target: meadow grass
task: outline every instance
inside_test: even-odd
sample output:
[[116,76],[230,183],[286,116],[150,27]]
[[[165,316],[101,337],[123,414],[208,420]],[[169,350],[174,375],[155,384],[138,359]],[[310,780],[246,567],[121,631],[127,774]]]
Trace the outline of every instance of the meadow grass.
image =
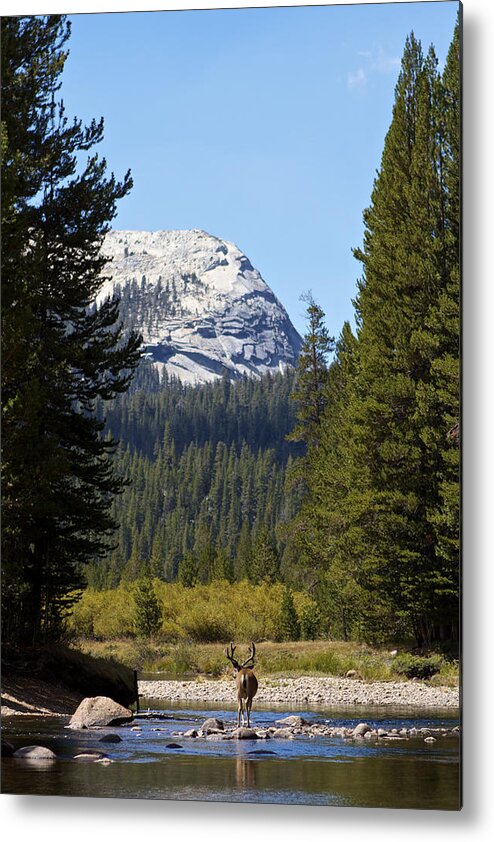
[[[393,647],[372,647],[353,642],[316,640],[318,641],[282,642],[264,641],[257,644],[256,670],[259,675],[275,678],[307,675],[344,677],[349,670],[355,670],[364,681],[406,681],[406,676],[394,670],[393,665],[395,658],[390,653]],[[225,644],[188,642],[165,643],[127,638],[118,640],[102,641],[82,639],[74,642],[78,649],[94,656],[107,658],[123,663],[144,673],[159,673],[164,678],[178,678],[191,675],[217,678],[231,675],[231,667],[224,654]],[[433,685],[458,686],[458,663],[441,658],[439,672],[429,680]],[[239,644],[237,652],[241,660],[243,652],[247,658],[248,648],[247,644]]]
[[[136,584],[123,584],[114,590],[98,591],[88,588],[67,618],[67,631],[75,646],[84,652],[116,661],[141,672],[161,673],[166,677],[231,675],[231,668],[224,655],[225,642],[232,640],[238,644],[238,659],[247,658],[247,646],[253,639],[257,646],[256,664],[260,675],[323,675],[343,677],[352,669],[365,681],[407,680],[408,667],[417,668],[417,657],[410,654],[411,644],[368,645],[364,643],[331,640],[327,634],[313,641],[283,642],[282,606],[284,589],[280,583],[257,585],[244,581],[232,584],[223,580],[187,588],[178,583],[165,583],[154,579],[153,585],[161,616],[159,628],[152,639],[139,638],[136,633],[134,592]],[[428,679],[433,684],[458,685],[458,663],[437,653],[426,653],[432,656],[436,674]],[[305,592],[293,592],[294,608],[299,618],[315,604]],[[397,658],[390,653],[395,649],[400,650]]]

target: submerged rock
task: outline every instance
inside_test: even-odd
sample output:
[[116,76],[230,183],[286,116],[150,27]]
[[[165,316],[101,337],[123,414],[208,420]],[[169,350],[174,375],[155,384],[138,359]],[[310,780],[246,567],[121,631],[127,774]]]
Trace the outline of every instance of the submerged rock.
[[105,759],[107,759],[107,755],[98,751],[88,750],[78,754],[73,757],[73,759],[79,762],[99,762]]
[[118,743],[122,741],[122,739],[118,734],[114,734],[110,733],[112,734],[107,734],[102,736],[100,739],[101,742],[114,743]]
[[248,752],[249,755],[276,755],[276,752],[270,750],[264,749],[256,749]]
[[33,760],[41,760],[45,761],[50,760],[55,760],[56,756],[54,752],[47,747],[31,745],[20,748],[13,753],[13,757],[18,759]]

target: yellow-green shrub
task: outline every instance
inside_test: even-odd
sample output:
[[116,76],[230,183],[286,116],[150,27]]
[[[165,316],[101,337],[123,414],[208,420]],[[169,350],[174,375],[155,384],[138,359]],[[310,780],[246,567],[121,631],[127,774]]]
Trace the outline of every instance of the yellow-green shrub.
[[[163,641],[176,642],[188,639],[207,642],[225,642],[232,640],[246,642],[253,640],[275,639],[279,636],[280,616],[283,588],[279,583],[254,585],[245,580],[238,583],[219,581],[187,588],[178,583],[166,583],[155,579],[154,587],[162,612],[162,625],[157,637]],[[133,596],[134,585],[122,584],[117,589],[105,591],[86,590],[68,618],[67,624],[70,632],[79,637],[95,638],[101,640],[109,640],[134,635],[134,620],[135,608]],[[293,595],[298,615],[312,602],[306,594],[296,591]]]

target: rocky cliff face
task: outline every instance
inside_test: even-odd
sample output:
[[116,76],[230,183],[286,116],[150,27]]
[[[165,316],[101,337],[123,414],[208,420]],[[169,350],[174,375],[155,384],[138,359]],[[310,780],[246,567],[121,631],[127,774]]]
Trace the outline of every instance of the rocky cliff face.
[[146,355],[158,366],[187,383],[197,384],[221,377],[226,370],[234,379],[246,374],[259,375],[296,365],[301,340],[282,305],[245,255],[234,245],[199,230],[146,232],[114,230],[107,235],[102,251],[113,260],[105,269],[105,276],[112,276],[104,284],[97,299],[101,300],[115,291],[121,296],[121,315],[126,325],[142,332]]

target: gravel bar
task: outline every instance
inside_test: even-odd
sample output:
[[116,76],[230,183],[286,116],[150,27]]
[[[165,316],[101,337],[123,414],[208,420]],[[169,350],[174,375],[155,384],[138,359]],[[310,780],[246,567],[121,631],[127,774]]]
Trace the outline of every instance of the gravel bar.
[[[459,689],[432,685],[419,681],[397,682],[376,682],[368,683],[353,679],[305,676],[296,678],[260,679],[256,703],[299,703],[335,705],[403,705],[418,707],[459,708]],[[192,681],[165,680],[139,681],[139,694],[144,698],[206,702],[233,702],[237,699],[234,681],[197,679]]]

